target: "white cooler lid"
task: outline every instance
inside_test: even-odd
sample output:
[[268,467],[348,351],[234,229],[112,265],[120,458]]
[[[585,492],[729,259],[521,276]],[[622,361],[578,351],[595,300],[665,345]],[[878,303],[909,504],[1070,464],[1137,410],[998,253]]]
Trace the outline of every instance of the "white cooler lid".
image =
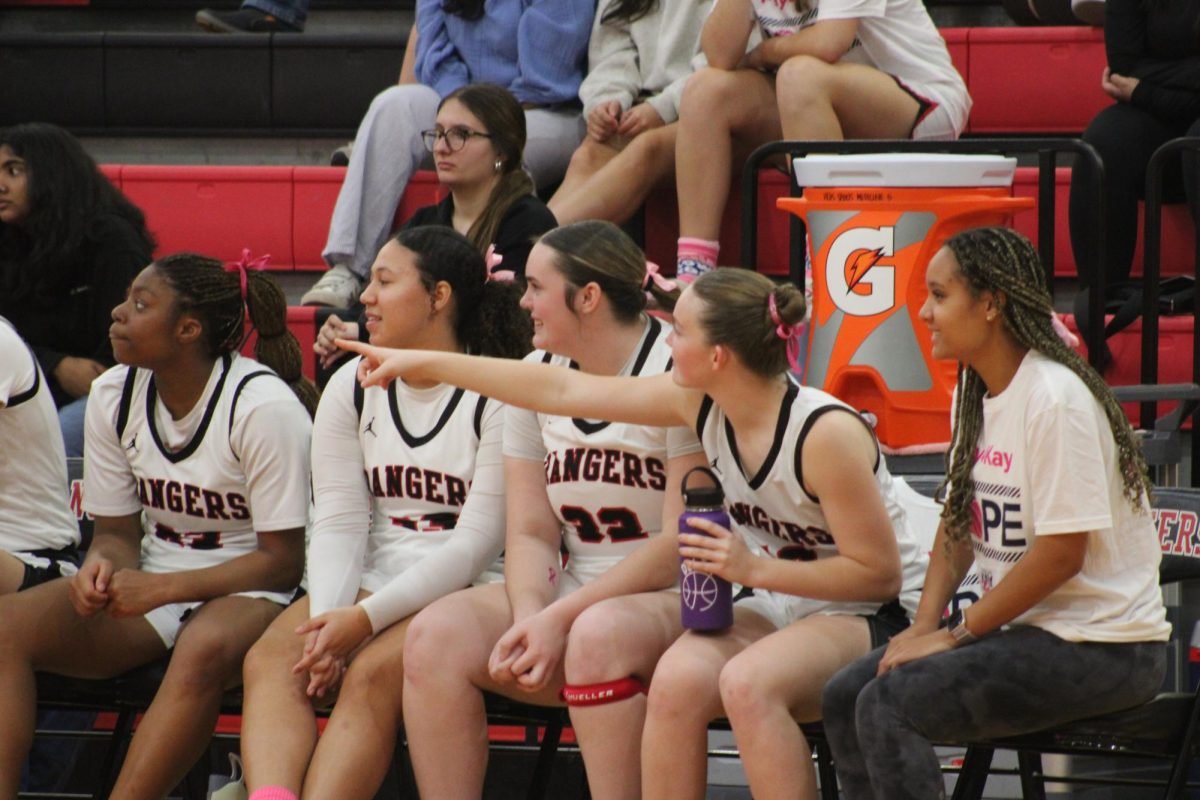
[[1015,158],[993,155],[963,155],[912,153],[875,154],[835,155],[819,154],[793,159],[793,165],[797,183],[800,187],[886,187],[909,188],[932,187],[1011,187],[1017,162]]

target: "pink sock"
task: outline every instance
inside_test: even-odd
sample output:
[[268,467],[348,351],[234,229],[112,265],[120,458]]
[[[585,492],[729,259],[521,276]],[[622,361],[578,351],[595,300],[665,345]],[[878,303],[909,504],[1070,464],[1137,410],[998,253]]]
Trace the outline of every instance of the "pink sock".
[[692,237],[679,237],[677,245],[677,263],[676,278],[685,282],[690,282],[700,275],[716,268],[720,246],[718,241],[701,239]]
[[298,800],[297,795],[284,787],[276,786],[266,786],[258,789],[249,795],[248,800]]

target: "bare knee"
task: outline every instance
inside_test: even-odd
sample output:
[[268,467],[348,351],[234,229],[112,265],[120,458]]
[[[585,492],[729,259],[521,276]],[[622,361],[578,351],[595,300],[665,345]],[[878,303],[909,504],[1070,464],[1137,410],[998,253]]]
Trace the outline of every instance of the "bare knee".
[[271,627],[255,643],[246,654],[243,665],[243,682],[248,685],[260,680],[277,681],[283,675],[291,676],[291,668],[301,657],[303,646],[303,640],[292,632]]
[[233,682],[240,673],[246,653],[242,645],[218,627],[210,625],[183,630],[171,656],[166,679],[198,690],[215,688],[220,689]]
[[776,82],[776,96],[780,109],[804,107],[815,102],[828,101],[830,96],[830,82],[834,68],[826,62],[816,57],[807,55],[798,55],[785,61],[778,70]]
[[568,172],[582,176],[589,176],[601,169],[614,156],[614,150],[609,144],[598,142],[588,135],[572,155]]
[[681,122],[689,118],[703,120],[705,124],[710,124],[715,120],[729,119],[729,109],[744,100],[735,72],[707,67],[695,72],[689,77],[681,97],[679,113]]
[[442,682],[461,677],[466,667],[462,655],[467,648],[468,642],[464,641],[464,632],[452,609],[443,609],[436,604],[418,613],[409,626],[404,645],[403,672],[404,679],[417,686]]
[[720,673],[718,681],[720,697],[727,716],[732,720],[751,720],[760,718],[769,710],[785,701],[781,698],[777,698],[772,695],[767,684],[761,680],[761,665],[753,663],[753,659],[737,656],[724,665]]
[[668,651],[658,663],[648,697],[647,716],[671,722],[705,724],[719,714],[719,696],[717,690],[717,670],[709,661],[696,654],[684,652]]
[[628,677],[631,671],[630,666],[621,654],[625,652],[625,627],[620,616],[606,613],[606,604],[601,603],[586,610],[577,617],[571,628],[564,657],[564,669],[568,682],[575,684],[588,684]]

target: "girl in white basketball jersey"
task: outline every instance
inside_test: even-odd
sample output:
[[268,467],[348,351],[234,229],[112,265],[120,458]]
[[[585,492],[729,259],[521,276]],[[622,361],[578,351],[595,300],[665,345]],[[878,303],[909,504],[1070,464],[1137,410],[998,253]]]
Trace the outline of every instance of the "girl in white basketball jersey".
[[62,576],[74,575],[79,559],[80,530],[68,504],[68,475],[63,441],[52,394],[33,351],[5,318],[0,317],[0,451],[6,455],[0,459],[0,595],[16,592]]
[[[630,655],[608,705],[570,706],[594,797],[605,798],[638,791],[637,752],[645,700],[639,690],[648,684],[658,656],[680,633],[678,594],[656,591],[674,585],[678,569],[672,535],[680,509],[679,481],[686,470],[704,463],[695,435],[684,427],[666,428],[596,421],[596,415],[550,415],[509,408],[504,445],[508,498],[505,583],[475,588],[445,598],[419,614],[409,631],[405,662],[405,722],[415,773],[423,797],[481,796],[487,757],[483,690],[549,706],[587,697],[598,680],[596,666],[615,656],[607,645],[615,625],[643,650]],[[674,286],[658,277],[640,249],[612,223],[584,221],[546,233],[532,251],[525,270],[529,286],[521,302],[533,318],[535,352],[514,368],[553,363],[586,374],[656,375],[670,371],[669,325],[645,313],[648,291],[664,309],[674,305]],[[577,632],[590,631],[581,647],[575,647]]]
[[[1008,228],[983,228],[956,234],[931,260],[926,277],[929,294],[920,314],[932,332],[933,356],[960,362],[951,449],[947,459],[948,491],[919,608],[912,627],[888,645],[847,667],[829,683],[825,697],[826,727],[846,798],[944,798],[943,779],[931,741],[963,741],[1020,734],[1140,705],[1156,695],[1165,673],[1169,632],[1158,581],[1160,546],[1148,502],[1149,483],[1135,433],[1104,380],[1053,332],[1043,267],[1030,241]],[[941,626],[944,609],[973,561],[979,574],[984,597]]]
[[[363,390],[356,381],[357,359],[335,373],[326,387],[315,421],[312,460],[316,514],[309,551],[309,594],[282,613],[246,659],[242,746],[248,785],[254,800],[373,797],[392,762],[401,715],[405,633],[414,614],[439,596],[500,575],[482,575],[501,553],[504,531],[504,486],[500,451],[504,413],[500,403],[451,386],[419,381]],[[530,323],[518,306],[519,291],[513,284],[489,280],[484,258],[467,238],[448,227],[426,226],[405,230],[381,249],[362,297],[370,340],[378,345],[474,352],[518,358],[529,351]],[[330,701],[336,692],[337,702],[319,743],[313,704]]]
[[[799,289],[744,270],[728,269],[705,275],[684,292],[675,308],[671,374],[636,379],[603,377],[526,365],[517,373],[492,362],[372,351],[362,375],[369,386],[397,375],[436,375],[451,382],[488,387],[515,404],[553,413],[608,418],[649,425],[690,425],[699,432],[709,465],[721,480],[736,533],[701,519],[692,522],[712,536],[680,535],[679,551],[690,567],[754,589],[753,596],[735,606],[734,625],[722,633],[683,634],[659,660],[650,688],[642,746],[642,796],[654,798],[705,796],[707,724],[723,714],[732,724],[754,796],[814,796],[816,788],[807,744],[795,721],[819,720],[821,690],[831,674],[907,625],[906,611],[915,608],[925,560],[899,506],[872,431],[853,410],[821,391],[796,385],[789,377],[787,351],[795,346],[806,305]],[[608,652],[619,654],[640,643],[617,634]]]
[[[162,258],[144,269],[132,283],[126,300],[113,310],[110,335],[118,365],[93,381],[87,412],[84,509],[95,516],[95,538],[78,573],[0,600],[0,680],[6,688],[0,703],[5,722],[0,735],[0,797],[15,797],[22,760],[32,741],[36,669],[82,677],[110,677],[172,653],[159,693],[140,723],[111,797],[159,799],[175,786],[207,746],[226,687],[237,683],[244,654],[291,597],[303,571],[303,539],[309,508],[307,453],[312,422],[304,403],[315,405],[315,390],[299,378],[299,346],[286,328],[285,298],[269,276],[186,253]],[[262,363],[238,355],[247,310],[260,338],[256,351]],[[296,381],[296,393],[279,376]]]

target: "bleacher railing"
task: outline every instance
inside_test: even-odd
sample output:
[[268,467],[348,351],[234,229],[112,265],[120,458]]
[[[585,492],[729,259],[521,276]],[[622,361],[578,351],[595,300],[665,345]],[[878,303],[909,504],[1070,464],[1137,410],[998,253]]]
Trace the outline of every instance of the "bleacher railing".
[[[1182,137],[1167,142],[1152,155],[1147,170],[1145,198],[1143,277],[1144,282],[1141,354],[1141,383],[1151,385],[1158,383],[1159,344],[1159,286],[1161,274],[1163,191],[1167,167],[1189,150],[1200,159],[1200,137]],[[1200,383],[1200,328],[1193,325],[1193,353],[1192,376],[1193,383]],[[1156,416],[1155,403],[1142,403],[1140,423],[1143,428],[1151,427]],[[1196,227],[1194,268],[1193,275],[1200,279],[1200,221],[1194,212],[1193,220]],[[1192,476],[1200,475],[1200,450],[1192,447]],[[1193,284],[1193,309],[1197,309],[1197,291]]]

